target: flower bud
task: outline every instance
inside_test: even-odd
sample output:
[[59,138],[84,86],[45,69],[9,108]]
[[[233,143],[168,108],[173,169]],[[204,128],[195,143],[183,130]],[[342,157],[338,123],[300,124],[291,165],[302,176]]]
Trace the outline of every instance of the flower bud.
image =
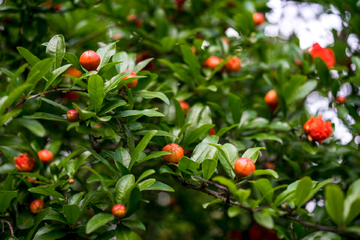
[[43,200],[42,200],[36,199],[38,200],[34,200],[30,205],[30,211],[34,214],[38,214],[41,210],[45,208],[45,204],[44,204]]
[[48,163],[52,161],[53,159],[53,153],[51,151],[44,149],[38,152],[38,156],[41,162],[45,164],[46,163]]
[[313,59],[314,59],[317,57],[323,60],[326,64],[329,69],[333,67],[334,66],[336,62],[335,59],[335,55],[332,49],[328,48],[323,48],[317,43],[316,43],[308,50]]
[[277,108],[278,104],[278,99],[277,94],[275,90],[270,90],[265,96],[265,101],[269,107],[271,111],[273,111]]
[[69,110],[66,115],[68,121],[71,122],[77,122],[79,120],[79,116],[78,111],[74,110]]
[[34,158],[30,157],[27,153],[24,154],[20,153],[19,156],[14,158],[15,164],[15,165],[20,171],[25,172],[31,172],[33,169],[35,165],[35,161]]
[[88,71],[96,71],[99,65],[101,60],[99,55],[95,52],[90,50],[89,51],[85,51],[80,57],[79,61],[82,66]]
[[232,57],[229,61],[226,62],[225,67],[228,71],[231,71],[236,72],[240,70],[241,68],[241,62],[239,58],[235,56],[236,57]]
[[343,96],[339,95],[336,99],[336,100],[339,104],[343,104],[346,103],[347,100],[345,96]]
[[112,214],[117,218],[123,218],[126,214],[127,209],[126,208],[124,205],[120,204],[117,204],[112,207]]
[[184,152],[183,148],[178,145],[174,143],[173,143],[166,145],[163,149],[163,151],[169,152],[172,154],[170,155],[164,155],[162,156],[165,161],[173,163],[178,163],[180,159],[184,156]]
[[303,132],[308,135],[309,142],[310,141],[315,140],[321,144],[326,139],[331,136],[332,132],[332,126],[330,121],[328,121],[324,122],[322,119],[322,115],[317,116],[319,117],[314,117],[313,114],[310,119],[305,123],[303,128]]
[[[123,80],[124,80],[128,78],[136,77],[138,75],[133,71],[129,70],[126,70],[121,72],[121,73],[128,72],[132,72],[127,76],[122,79]],[[138,79],[136,79],[130,82],[131,83],[126,84],[128,88],[132,88],[136,87],[138,83]]]
[[185,116],[187,114],[190,108],[190,106],[186,101],[180,100],[179,102],[181,107],[184,112]]
[[257,12],[253,14],[253,19],[256,26],[260,25],[261,24],[265,21],[265,18],[263,14],[258,12]]
[[255,164],[251,159],[247,158],[239,158],[235,161],[234,168],[236,173],[238,177],[245,177],[251,175],[255,170]]
[[216,56],[212,56],[210,57],[202,64],[206,67],[211,69],[212,70],[213,70],[224,60]]

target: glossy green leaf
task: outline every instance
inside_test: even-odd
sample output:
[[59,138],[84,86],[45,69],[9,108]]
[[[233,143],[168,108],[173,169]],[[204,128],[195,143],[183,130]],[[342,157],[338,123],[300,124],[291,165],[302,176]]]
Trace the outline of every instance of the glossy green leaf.
[[202,163],[203,177],[204,179],[209,180],[211,178],[215,171],[217,167],[217,161],[213,159],[205,159]]
[[54,59],[54,69],[59,69],[57,68],[61,67],[62,61],[65,55],[65,50],[66,52],[65,45],[65,41],[63,36],[61,35],[56,35],[52,37],[48,43],[46,49],[46,54],[47,54]]
[[126,226],[132,228],[136,228],[140,229],[144,231],[146,231],[146,228],[144,224],[138,220],[126,219],[121,221],[123,222],[122,223]]
[[50,80],[48,80],[44,89],[44,91],[46,91],[56,79],[57,78],[68,69],[71,65],[72,64],[69,64],[62,66],[56,69],[52,72],[51,78],[48,79]]
[[237,96],[231,93],[229,93],[228,96],[228,106],[232,114],[232,117],[234,124],[240,123],[240,121],[243,109],[243,105],[241,99]]
[[3,97],[0,101],[0,114],[4,114],[2,113],[17,100],[19,99],[26,89],[27,89],[32,85],[30,84],[25,84],[16,88],[7,96]]
[[269,180],[264,178],[263,178],[252,181],[251,181],[257,189],[261,192],[264,197],[270,204],[272,203],[272,199],[274,194],[274,191],[272,186]]
[[63,211],[65,216],[70,224],[70,226],[74,226],[77,222],[80,216],[80,210],[78,206],[76,205],[66,205],[66,203],[63,207]]
[[146,59],[140,62],[135,66],[134,71],[135,73],[139,73],[142,69],[148,65],[148,63],[152,61],[154,59],[152,58],[148,58],[150,59]]
[[112,214],[104,213],[99,213],[95,215],[87,222],[86,227],[86,231],[85,229],[86,234],[89,234],[93,232],[107,223],[111,221],[115,218]]
[[34,66],[37,62],[41,61],[40,60],[37,56],[33,55],[30,51],[22,47],[17,47],[17,49],[19,52],[26,60],[31,66]]
[[257,147],[255,148],[250,148],[246,151],[245,152],[242,156],[244,158],[248,158],[255,162],[255,164],[259,155],[259,151],[262,149],[266,149],[263,147]]
[[97,52],[97,53],[100,57],[101,61],[99,67],[98,65],[98,69],[100,69],[109,62],[110,58],[116,53],[116,42],[111,43],[103,47],[98,49]]
[[88,92],[90,96],[91,106],[93,106],[96,113],[97,113],[101,110],[104,97],[104,87],[103,80],[99,75],[95,74],[93,75],[91,75],[88,81]]
[[39,212],[36,216],[34,220],[34,223],[33,228],[28,234],[26,238],[26,240],[31,240],[38,226],[45,217],[49,212],[51,209],[52,208],[48,207],[44,209]]
[[60,193],[56,191],[51,188],[46,186],[47,187],[37,187],[29,188],[28,191],[33,193],[42,194],[40,195],[50,196],[59,200],[65,200],[65,197]]
[[274,222],[270,214],[266,211],[264,211],[267,209],[263,209],[265,210],[262,210],[258,213],[254,213],[253,216],[253,217],[257,223],[264,227],[268,229],[272,229],[274,226]]
[[175,190],[171,187],[164,183],[157,181],[150,186],[143,190],[163,191],[168,192],[175,192]]
[[151,169],[149,169],[147,170],[141,174],[137,181],[136,182],[138,183],[142,180],[155,173],[155,170]]
[[31,210],[24,210],[20,212],[20,213],[16,219],[16,226],[20,229],[27,229],[33,226],[34,224],[34,219],[33,214],[29,211]]
[[359,213],[360,208],[357,206],[359,206],[360,196],[360,178],[352,183],[347,191],[347,192],[344,204],[344,213],[343,217],[344,221],[344,225],[348,225],[360,212]]
[[14,191],[9,191],[3,190],[1,191],[0,192],[0,211],[2,214],[3,215],[6,211],[8,207],[9,207],[12,200],[18,196],[18,190]]
[[344,194],[340,187],[336,185],[332,184],[325,186],[325,208],[332,221],[338,225],[336,226],[341,226],[342,224],[343,219],[344,201]]
[[135,178],[132,174],[128,174],[119,179],[115,187],[115,199],[117,203],[123,204],[127,203],[126,202],[128,196],[129,198],[130,192],[135,184]]
[[164,93],[160,92],[143,91],[137,91],[139,92],[134,92],[134,95],[145,98],[145,99],[149,99],[158,98],[162,100],[167,104],[168,104],[169,106],[170,102],[168,98]]
[[51,105],[60,109],[61,109],[66,112],[70,110],[69,108],[61,104],[55,102],[49,99],[42,97],[41,98],[42,101],[47,103]]
[[195,173],[196,171],[199,167],[199,163],[193,161],[188,158],[189,157],[183,156],[180,160],[178,164],[178,166],[181,171],[185,173]]
[[278,173],[271,169],[263,169],[265,170],[260,169],[259,170],[255,170],[253,173],[254,176],[267,175],[273,176],[275,178],[279,178],[279,177]]
[[299,209],[308,199],[308,197],[312,188],[312,182],[310,178],[308,177],[303,177],[299,182],[296,189],[294,197],[295,199],[295,204]]
[[148,132],[142,139],[136,147],[133,154],[131,158],[131,161],[129,166],[129,170],[131,169],[133,165],[137,160],[140,154],[147,146],[150,141],[157,132],[156,130],[151,130],[153,131]]
[[63,117],[56,115],[48,113],[41,112],[37,112],[32,115],[31,115],[24,116],[24,118],[29,119],[41,119],[45,120],[56,121],[67,122],[67,119]]
[[100,116],[105,114],[121,106],[123,106],[127,104],[126,101],[122,100],[118,99],[120,100],[111,101],[109,102],[105,105],[104,106],[98,114],[99,116],[100,114]]
[[192,160],[198,163],[202,163],[205,159],[212,159],[217,160],[218,157],[217,150],[215,147],[209,145],[208,143],[218,144],[219,138],[218,136],[208,136],[200,143],[195,148],[191,157]]

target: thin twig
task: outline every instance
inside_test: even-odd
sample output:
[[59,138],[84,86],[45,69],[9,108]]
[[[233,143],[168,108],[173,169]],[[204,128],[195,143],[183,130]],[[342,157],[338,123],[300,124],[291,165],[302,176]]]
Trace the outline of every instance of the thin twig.
[[14,232],[12,227],[9,221],[5,220],[3,221],[8,224],[10,231],[12,236],[14,237]]
[[76,92],[87,92],[87,89],[76,89],[62,88],[58,88],[56,89],[55,89],[40,93],[41,94],[36,94],[29,97],[25,99],[24,99],[18,103],[17,103],[15,107],[17,107],[22,104],[26,101],[30,99],[31,99],[48,94],[49,93],[60,92],[65,91],[74,92],[78,91]]

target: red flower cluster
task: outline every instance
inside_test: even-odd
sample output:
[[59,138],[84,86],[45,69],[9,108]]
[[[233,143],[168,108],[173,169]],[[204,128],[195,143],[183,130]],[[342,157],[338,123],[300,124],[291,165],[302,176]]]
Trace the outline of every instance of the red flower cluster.
[[20,153],[18,157],[14,157],[15,165],[20,171],[25,172],[31,172],[33,169],[35,165],[35,161],[34,158],[30,157],[27,153],[23,154],[24,153]]
[[322,115],[317,116],[319,117],[310,116],[312,117],[304,124],[303,132],[308,135],[309,142],[313,140],[317,141],[321,144],[326,139],[331,136],[332,132],[332,126],[330,121],[328,121],[324,122],[322,119]]
[[333,67],[335,64],[335,55],[332,49],[328,48],[322,48],[318,43],[314,43],[316,44],[313,44],[312,48],[309,49],[309,52],[313,59],[314,59],[317,57],[322,59],[326,64],[329,69]]

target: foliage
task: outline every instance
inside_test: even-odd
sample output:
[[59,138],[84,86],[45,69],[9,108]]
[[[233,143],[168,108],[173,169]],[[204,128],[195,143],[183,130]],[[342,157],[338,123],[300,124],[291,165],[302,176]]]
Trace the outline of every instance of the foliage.
[[[307,96],[315,91],[330,100],[330,106],[355,138],[360,129],[359,105],[360,67],[359,51],[349,53],[346,39],[351,34],[359,34],[358,20],[360,15],[355,1],[322,1],[326,10],[330,2],[338,9],[343,20],[348,22],[340,33],[334,32],[336,65],[330,70],[321,58],[312,59],[308,51],[300,49],[295,35],[288,40],[267,37],[264,33],[266,23],[256,26],[251,18],[254,12],[267,12],[266,1],[195,0],[189,1],[153,0],[124,1],[116,0],[14,0],[0,3],[3,26],[0,38],[1,63],[0,88],[0,218],[4,231],[0,237],[12,239],[152,239],[232,239],[234,232],[242,232],[244,238],[252,236],[252,226],[284,239],[314,239],[319,236],[335,239],[352,239],[360,234],[360,173],[358,144],[353,140],[344,145],[333,135],[321,143],[309,141],[302,127],[311,117],[304,103]],[[102,58],[97,71],[87,71],[79,64],[79,57],[86,50],[94,50]],[[240,157],[247,157],[256,163],[256,171],[248,177],[237,178],[233,164]],[[161,150],[169,143],[176,143],[184,149],[185,155],[177,164],[164,162],[162,155],[170,154]],[[15,167],[14,158],[25,152],[35,160],[35,168],[30,172],[21,172]],[[352,90],[345,104],[336,104],[337,91],[345,84],[351,84]],[[236,72],[224,71],[229,56],[238,56],[242,62],[241,70]],[[278,98],[278,107],[272,112],[263,97],[274,88]],[[213,70],[202,66],[207,58],[214,55],[226,60]],[[29,204],[36,199],[44,200],[46,207],[36,216],[29,211]],[[127,210],[125,218],[117,219],[110,213],[114,204],[124,204]],[[39,160],[37,152],[48,148],[55,158],[47,164]],[[71,108],[78,111],[80,121],[69,123],[65,115]],[[221,38],[228,27],[235,29],[242,37]],[[181,107],[181,99],[192,106],[186,116]],[[75,68],[82,73],[76,77],[68,71]],[[135,79],[139,80],[135,88],[126,87]],[[123,70],[133,70],[138,77],[127,77],[130,73]],[[216,135],[208,136],[211,128],[216,129]],[[346,11],[350,11],[352,17],[345,17]]]

